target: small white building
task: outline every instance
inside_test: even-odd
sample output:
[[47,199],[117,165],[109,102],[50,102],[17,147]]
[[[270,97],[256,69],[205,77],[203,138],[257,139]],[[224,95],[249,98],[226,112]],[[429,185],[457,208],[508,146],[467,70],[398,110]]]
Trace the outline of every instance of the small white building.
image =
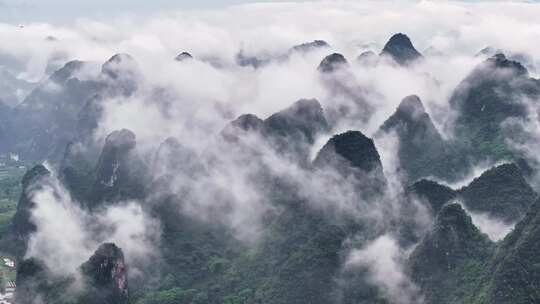
[[15,262],[12,260],[8,258],[3,258],[4,263],[7,267],[14,268],[15,266]]

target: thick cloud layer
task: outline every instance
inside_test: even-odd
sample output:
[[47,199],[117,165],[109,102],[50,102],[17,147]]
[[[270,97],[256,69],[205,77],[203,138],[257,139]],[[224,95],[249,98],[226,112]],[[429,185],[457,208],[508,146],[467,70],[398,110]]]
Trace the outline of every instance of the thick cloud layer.
[[487,214],[477,213],[467,210],[472,220],[474,225],[478,227],[483,233],[487,234],[492,241],[498,241],[502,240],[505,236],[513,230],[514,225],[510,225],[498,220],[491,217]]
[[364,248],[352,251],[347,258],[345,264],[345,268],[364,267],[368,269],[369,277],[372,283],[381,287],[383,292],[392,303],[401,304],[418,303],[422,303],[423,301],[419,294],[418,288],[412,283],[405,273],[402,264],[402,260],[406,255],[400,248],[395,239],[388,235],[383,235],[375,240]]
[[[185,101],[179,109],[186,113],[186,104],[209,107],[223,104],[234,105],[228,115],[251,112],[261,116],[266,116],[300,98],[317,97],[323,101],[325,93],[312,72],[328,49],[305,56],[297,55],[285,62],[274,63],[255,71],[248,68],[239,68],[234,65],[234,57],[241,49],[245,55],[271,56],[284,54],[292,45],[316,39],[325,39],[332,47],[332,51],[340,51],[352,62],[353,70],[360,82],[383,95],[376,101],[380,108],[375,120],[379,122],[390,113],[404,96],[417,93],[427,104],[437,123],[442,126],[445,122],[445,102],[451,90],[481,58],[473,57],[479,50],[489,45],[510,52],[532,54],[538,49],[534,42],[538,29],[534,26],[539,7],[526,3],[481,3],[421,1],[417,2],[356,2],[285,3],[241,5],[219,10],[173,12],[152,17],[115,20],[106,23],[80,19],[72,28],[47,24],[27,24],[21,27],[6,24],[0,25],[0,36],[11,43],[0,46],[2,61],[7,61],[20,77],[33,81],[41,79],[46,69],[71,59],[102,62],[115,53],[125,52],[137,59],[145,75],[151,75],[148,80],[153,84],[172,85]],[[354,59],[364,50],[369,49],[377,53],[394,32],[406,32],[420,51],[429,49],[426,61],[410,71],[385,65],[368,69],[354,63]],[[171,60],[181,51],[189,51],[198,61],[176,65]]]
[[[180,197],[188,187],[191,195],[178,206],[179,213],[226,226],[238,240],[250,242],[260,239],[265,215],[281,212],[279,208],[270,204],[267,191],[254,176],[261,176],[261,172],[278,176],[292,182],[299,197],[339,219],[344,216],[366,219],[385,228],[398,217],[404,190],[397,155],[398,143],[392,134],[376,139],[388,188],[384,196],[368,202],[351,181],[336,171],[313,172],[277,153],[257,136],[247,137],[242,144],[253,149],[258,162],[244,159],[226,145],[216,145],[219,132],[241,113],[252,113],[263,119],[302,98],[317,98],[325,109],[348,104],[350,100],[333,94],[332,89],[316,69],[323,57],[334,52],[342,52],[349,62],[349,70],[335,80],[363,90],[363,97],[375,109],[372,117],[366,121],[352,117],[338,121],[329,132],[320,132],[310,148],[312,160],[331,135],[355,128],[371,137],[404,97],[413,94],[419,95],[440,132],[450,138],[453,115],[448,103],[451,92],[484,56],[474,56],[483,48],[490,45],[510,53],[535,55],[540,28],[537,23],[540,7],[527,3],[482,3],[423,1],[368,1],[253,4],[236,6],[218,10],[170,12],[144,18],[127,18],[101,22],[83,19],[68,27],[48,24],[0,25],[0,37],[12,43],[0,45],[0,62],[8,71],[29,82],[39,81],[69,60],[76,59],[92,62],[89,68],[79,72],[79,80],[99,78],[100,65],[115,53],[129,53],[137,63],[130,66],[138,90],[132,94],[116,95],[99,101],[102,113],[93,137],[100,143],[112,130],[131,129],[137,135],[137,149],[143,160],[152,160],[158,147],[169,137],[174,137],[201,162],[203,173],[197,176],[179,174],[167,166],[173,155],[152,166],[161,170],[154,178],[173,173],[166,190]],[[151,220],[137,202],[125,202],[96,214],[84,212],[58,182],[54,180],[33,196],[37,207],[32,214],[39,231],[31,237],[27,257],[40,256],[50,267],[63,273],[71,271],[87,259],[100,242],[114,241],[124,250],[128,261],[146,256],[155,249],[152,241],[159,238],[159,225]],[[379,286],[391,301],[397,303],[412,303],[420,298],[415,287],[404,273],[402,263],[406,254],[397,241],[385,234],[361,248],[352,249],[345,267],[367,267],[372,283]],[[396,32],[406,32],[426,58],[406,69],[384,60],[377,65],[365,66],[355,59],[366,49],[379,53],[387,39]],[[510,229],[485,217],[473,216],[475,224],[497,241]],[[305,53],[290,51],[292,45],[323,38],[332,46]],[[426,210],[417,206],[413,218],[416,226],[427,229],[431,220]],[[245,56],[256,56],[266,63],[256,68],[237,65],[239,53]],[[529,144],[536,139],[538,127],[531,123],[531,139],[515,147],[530,152],[537,150]],[[175,62],[174,57],[186,50],[195,58]],[[526,64],[534,76],[537,63],[531,56]],[[94,226],[105,226],[109,233],[93,235]],[[471,171],[471,178],[478,175],[480,169]]]
[[[52,177],[43,182],[42,189],[31,194],[31,198],[36,207],[32,211],[31,221],[36,224],[37,230],[30,238],[25,258],[37,258],[42,259],[55,275],[76,275],[80,265],[88,259],[100,244],[107,242],[114,242],[123,249],[129,262],[133,261],[150,263],[152,259],[156,257],[156,242],[159,236],[159,224],[143,213],[140,205],[134,202],[126,202],[106,209],[96,214],[90,214],[79,207],[78,202],[74,201],[66,190],[56,178]],[[135,275],[138,269],[133,269]]]

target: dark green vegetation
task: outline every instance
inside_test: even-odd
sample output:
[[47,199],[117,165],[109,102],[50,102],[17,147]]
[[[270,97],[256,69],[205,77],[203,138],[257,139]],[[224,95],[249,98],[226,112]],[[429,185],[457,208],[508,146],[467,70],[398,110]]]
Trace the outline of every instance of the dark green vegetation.
[[503,241],[495,255],[489,269],[489,276],[486,277],[483,288],[486,292],[486,298],[484,299],[482,294],[476,297],[485,303],[536,303],[540,302],[539,283],[540,276],[537,268],[540,264],[540,259],[538,254],[540,237],[540,205],[537,201],[531,208],[525,219],[518,224],[513,232]]
[[537,195],[524,178],[523,174],[519,168],[513,164],[506,164],[491,169],[485,172],[478,178],[472,181],[472,183],[459,191],[465,205],[471,210],[478,212],[488,213],[501,219],[507,222],[514,222],[522,218],[526,213],[531,205],[535,200]]
[[428,303],[538,303],[540,296],[538,292],[538,283],[540,278],[537,271],[539,260],[538,253],[539,230],[540,224],[538,215],[540,211],[540,206],[537,202],[531,206],[527,215],[504,240],[496,244],[491,242],[472,225],[470,219],[458,205],[448,205],[443,208],[438,216],[434,227],[415,250],[411,256],[409,264],[412,277],[422,288]]
[[394,114],[388,118],[380,128],[377,137],[383,137],[388,134],[397,136],[399,148],[398,154],[402,168],[407,178],[413,181],[419,178],[429,176],[434,176],[451,180],[459,178],[468,167],[468,163],[458,144],[443,139],[434,125],[430,117],[426,112],[421,100],[418,96],[413,95],[407,97],[402,100]]
[[475,292],[475,288],[481,283],[481,276],[494,249],[494,244],[472,224],[471,218],[467,215],[459,204],[450,204],[444,206],[438,214],[433,227],[415,249],[410,258],[410,270],[412,278],[419,285],[428,303],[462,303],[465,296]]
[[425,200],[427,204],[435,215],[438,213],[443,205],[453,200],[460,200],[469,210],[480,213],[488,214],[492,217],[507,223],[513,223],[522,219],[538,196],[525,179],[524,172],[516,165],[511,163],[501,165],[491,168],[475,179],[468,185],[459,189],[455,190],[432,181],[426,180],[420,180],[414,183],[411,187],[410,192]]
[[[0,236],[4,236],[8,233],[14,216],[16,211],[18,198],[21,192],[21,179],[25,169],[11,166],[0,167]],[[1,242],[0,245],[0,290],[4,291],[6,286],[9,281],[15,282],[16,277],[16,269],[5,264],[4,258],[14,259],[11,255],[3,249],[6,247]]]
[[[19,167],[12,164],[0,167],[0,237],[4,237],[9,233],[17,207],[17,202],[21,194],[21,180],[25,171],[24,167]],[[0,291],[4,291],[8,282],[15,282],[16,276],[16,268],[8,266],[3,259],[6,258],[13,260],[12,252],[6,249],[11,248],[11,245],[6,244],[6,240],[0,240]]]
[[[70,62],[47,81],[66,87],[62,94],[53,96],[40,85],[26,102],[27,106],[14,110],[21,115],[38,115],[39,103],[54,99],[61,111],[53,107],[44,110],[47,120],[38,120],[38,128],[67,128],[36,143],[41,153],[25,148],[34,138],[28,133],[12,146],[27,152],[26,157],[54,158],[59,180],[74,199],[73,204],[88,215],[102,215],[102,211],[132,200],[158,225],[159,233],[148,242],[153,254],[144,262],[129,256],[129,250],[108,242],[101,245],[75,270],[80,276],[58,274],[39,257],[24,258],[29,239],[39,228],[32,218],[33,194],[56,182],[57,176],[40,164],[25,174],[19,187],[20,171],[9,171],[1,181],[2,189],[2,248],[17,258],[17,301],[21,304],[34,304],[35,298],[51,304],[185,304],[324,304],[399,303],[394,291],[372,275],[374,265],[348,266],[350,254],[364,249],[383,236],[392,236],[400,247],[400,259],[389,257],[404,269],[385,269],[398,278],[398,295],[416,301],[421,294],[427,303],[523,304],[540,302],[540,203],[529,181],[538,168],[507,145],[509,133],[502,126],[507,118],[527,120],[527,112],[518,96],[536,97],[540,91],[540,84],[518,63],[497,55],[480,64],[456,89],[449,104],[456,110],[455,139],[444,140],[417,95],[405,97],[372,139],[358,130],[334,134],[342,114],[348,119],[366,120],[372,109],[349,72],[346,58],[336,53],[323,58],[317,73],[336,97],[351,101],[343,107],[324,109],[316,99],[303,99],[265,119],[247,113],[228,124],[203,152],[170,137],[145,155],[137,144],[137,135],[125,129],[112,132],[98,145],[88,141],[101,114],[97,95],[124,96],[137,92],[138,74],[134,60],[128,55],[116,55],[102,66],[98,81],[79,81],[74,73],[85,63]],[[391,38],[382,53],[405,67],[422,58],[408,38],[400,33]],[[476,226],[465,209],[486,215],[503,223],[518,225],[504,240],[494,242]],[[377,140],[396,135],[398,142],[399,178],[385,175]],[[462,188],[453,189],[428,179],[459,180],[479,161],[505,160],[505,164],[494,166]],[[89,221],[84,228],[96,239],[114,230]],[[320,136],[332,135],[312,160],[312,148]],[[239,56],[240,65],[259,66],[267,61]],[[292,48],[297,52],[327,46],[317,41]],[[383,260],[393,253],[383,251],[374,258]],[[184,54],[178,64],[193,57]],[[77,103],[65,105],[77,95]],[[65,121],[50,122],[61,116]]]
[[[0,236],[6,235],[17,207],[17,202],[21,193],[21,179],[26,169],[17,167],[5,167],[0,167]],[[0,252],[2,252],[1,248]]]
[[509,60],[502,54],[497,54],[484,62],[474,69],[467,78],[463,80],[454,92],[449,102],[459,113],[455,125],[455,130],[457,138],[465,143],[467,154],[476,159],[486,158],[487,155],[494,160],[505,159],[512,156],[512,151],[507,147],[505,139],[518,137],[519,133],[514,130],[503,130],[503,123],[510,118],[526,120],[527,116],[526,105],[520,101],[524,98],[530,98],[534,100],[540,96],[540,81],[529,77],[528,72],[519,62]]
[[[136,88],[136,81],[138,74],[136,63],[129,55],[118,54],[102,65],[99,75],[92,80],[81,80],[80,74],[86,69],[92,68],[93,63],[78,61],[72,61],[67,63],[34,88],[22,102],[13,107],[5,108],[2,114],[0,125],[0,139],[3,143],[0,147],[0,153],[16,153],[26,162],[40,162],[46,160],[56,163],[62,160],[66,145],[75,140],[82,142],[88,141],[101,115],[100,109],[97,103],[104,98],[108,97],[129,96]],[[123,68],[124,74],[120,79],[116,73],[119,68]]]

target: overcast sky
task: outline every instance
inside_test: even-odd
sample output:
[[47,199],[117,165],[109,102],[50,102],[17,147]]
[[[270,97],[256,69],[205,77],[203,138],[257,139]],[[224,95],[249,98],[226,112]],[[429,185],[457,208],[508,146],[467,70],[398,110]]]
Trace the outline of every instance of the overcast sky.
[[253,2],[271,2],[267,0],[157,0],[0,0],[0,22],[17,23],[40,22],[65,23],[81,18],[107,18],[113,16],[119,16],[132,14],[147,15],[159,11],[164,11],[172,9],[201,9],[221,7],[237,4]]
[[[150,14],[162,11],[168,11],[172,9],[203,9],[224,7],[236,4],[259,2],[295,2],[316,1],[318,0],[0,0],[0,22],[9,23],[21,24],[33,22],[62,23],[69,23],[81,18],[102,19],[113,17],[135,15],[141,15],[146,16]],[[503,1],[505,0],[460,0],[466,2],[474,2]],[[397,2],[403,2],[408,1],[413,2],[422,0],[390,0]],[[532,2],[538,2],[538,0],[515,0],[513,1]],[[355,0],[358,1],[368,1],[366,0]]]

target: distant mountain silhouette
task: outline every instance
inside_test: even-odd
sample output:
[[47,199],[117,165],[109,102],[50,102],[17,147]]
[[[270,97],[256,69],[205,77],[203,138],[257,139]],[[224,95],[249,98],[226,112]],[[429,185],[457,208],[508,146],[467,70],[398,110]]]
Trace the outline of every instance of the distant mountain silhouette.
[[412,63],[422,58],[422,55],[416,50],[408,36],[399,32],[398,34],[393,35],[384,47],[380,55],[383,56],[387,56],[394,60],[397,63],[401,65],[407,65]]

